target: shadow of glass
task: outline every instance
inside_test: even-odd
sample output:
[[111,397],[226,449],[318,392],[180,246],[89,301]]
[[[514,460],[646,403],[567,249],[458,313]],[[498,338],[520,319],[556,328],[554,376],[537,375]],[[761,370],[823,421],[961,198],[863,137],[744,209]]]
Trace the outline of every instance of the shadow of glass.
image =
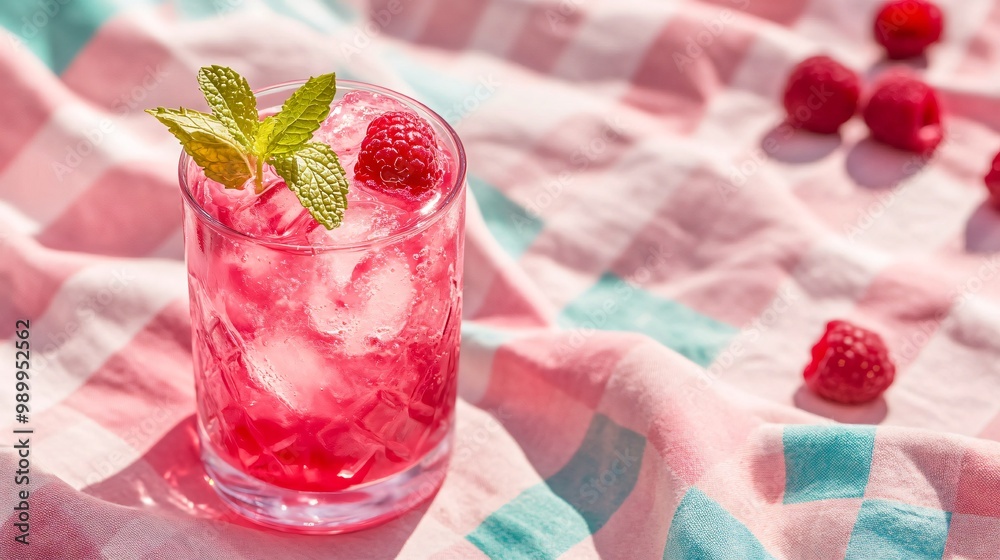
[[[224,521],[236,526],[254,529],[256,538],[278,543],[287,542],[290,550],[296,550],[296,542],[301,541],[307,549],[315,551],[316,546],[335,546],[344,557],[395,558],[429,508],[430,500],[397,518],[379,526],[355,533],[325,536],[302,536],[278,531],[255,524],[230,510],[215,492],[202,466],[198,450],[198,440],[195,416],[191,415],[179,423],[159,440],[146,454],[112,477],[84,488],[84,493],[111,503],[161,514]],[[246,531],[220,532],[217,538],[237,540],[246,536]]]
[[972,213],[967,222],[965,232],[965,250],[972,253],[992,253],[1000,251],[1000,212],[992,207],[989,202],[984,202]]
[[232,520],[238,520],[219,498],[211,487],[200,462],[195,417],[191,415],[176,425],[139,459],[110,478],[84,488],[85,493],[112,503],[140,509],[154,509],[187,516]]
[[843,423],[854,424],[879,424],[886,418],[888,411],[887,403],[882,395],[868,403],[856,405],[843,405],[826,400],[818,396],[802,384],[796,392],[793,398],[793,402],[797,408]]
[[840,134],[817,134],[797,128],[786,122],[782,122],[774,127],[763,136],[760,142],[760,147],[768,157],[785,163],[802,164],[820,160],[836,150],[843,143]]
[[930,156],[905,152],[882,144],[870,138],[866,138],[853,146],[848,153],[846,159],[846,169],[850,177],[860,186],[871,189],[891,189],[907,178],[913,176],[925,166],[929,160]]

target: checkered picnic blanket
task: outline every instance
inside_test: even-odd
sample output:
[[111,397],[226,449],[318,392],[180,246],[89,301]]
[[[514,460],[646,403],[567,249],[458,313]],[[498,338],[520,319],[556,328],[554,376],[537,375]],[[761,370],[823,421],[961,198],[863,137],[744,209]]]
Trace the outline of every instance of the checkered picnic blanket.
[[[947,140],[929,162],[872,143],[857,118],[836,137],[817,137],[783,128],[778,97],[788,68],[808,55],[825,50],[871,78],[886,67],[869,33],[876,0],[219,0],[209,1],[21,0],[0,5],[0,194],[0,328],[3,339],[0,384],[0,557],[5,559],[450,558],[1000,558],[1000,215],[984,206],[980,179],[1000,142],[1000,1],[942,1],[948,20],[945,40],[919,70],[938,89],[947,111]],[[228,511],[211,490],[197,459],[189,324],[176,175],[177,143],[141,108],[201,104],[193,74],[210,62],[233,66],[258,86],[328,72],[397,89],[425,101],[455,124],[468,149],[471,192],[457,438],[447,481],[430,504],[376,529],[342,536],[301,537],[257,529]],[[839,316],[883,332],[900,369],[886,397],[866,406],[842,407],[819,400],[802,388],[801,371],[826,321]],[[17,544],[15,416],[14,324],[30,319],[30,546]]]

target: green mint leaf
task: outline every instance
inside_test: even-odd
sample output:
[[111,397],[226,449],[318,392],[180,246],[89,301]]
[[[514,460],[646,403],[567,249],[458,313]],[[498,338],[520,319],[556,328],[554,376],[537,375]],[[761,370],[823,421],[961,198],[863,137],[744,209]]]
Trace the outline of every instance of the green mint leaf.
[[253,153],[261,157],[266,157],[268,148],[268,142],[276,124],[276,116],[270,115],[261,122],[253,146]]
[[263,188],[262,167],[265,162],[273,166],[302,204],[319,223],[330,229],[340,226],[347,206],[348,183],[346,173],[333,150],[326,144],[311,142],[312,136],[329,114],[336,89],[335,74],[331,73],[311,78],[288,98],[278,113],[260,120],[255,96],[246,80],[232,69],[214,65],[201,68],[198,75],[199,85],[213,113],[209,114],[182,108],[177,110],[160,108],[147,111],[167,126],[195,162],[204,169],[205,175],[229,188],[242,189],[250,179],[256,177],[255,188],[259,194]]
[[213,115],[221,121],[244,150],[248,151],[252,149],[259,125],[256,98],[246,79],[230,68],[216,65],[201,67],[198,73],[198,82],[208,104],[211,108]]
[[269,161],[303,205],[317,221],[329,230],[337,227],[341,224],[347,204],[348,183],[345,171],[341,165],[337,156],[329,145],[321,143],[307,143],[293,153],[277,155]]
[[223,123],[212,115],[182,108],[176,110],[161,108],[145,110],[168,127],[170,131],[181,143],[184,149],[198,165],[203,168],[207,177],[222,184],[227,188],[241,189],[246,181],[252,176],[252,168],[247,155]]
[[266,139],[266,149],[258,153],[264,156],[287,154],[294,152],[309,143],[313,134],[329,114],[331,104],[336,92],[335,74],[331,73],[311,78],[285,101],[280,111],[275,117],[275,122]]

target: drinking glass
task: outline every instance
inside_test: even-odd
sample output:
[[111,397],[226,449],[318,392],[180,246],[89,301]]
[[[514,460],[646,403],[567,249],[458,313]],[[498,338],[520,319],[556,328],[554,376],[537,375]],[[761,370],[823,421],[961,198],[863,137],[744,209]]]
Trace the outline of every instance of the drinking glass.
[[[275,238],[238,231],[205,209],[193,191],[201,170],[182,152],[179,167],[186,260],[188,271],[198,425],[202,460],[213,486],[225,502],[253,521],[279,529],[303,533],[335,533],[360,529],[391,519],[429,499],[443,481],[448,461],[454,416],[461,317],[465,198],[465,155],[459,138],[443,119],[423,105],[403,95],[373,85],[339,80],[336,103],[352,91],[390,97],[430,123],[447,157],[446,182],[432,200],[418,208],[403,209],[405,227],[381,231],[367,222],[385,200],[359,193],[350,201],[343,225],[318,242]],[[258,107],[275,109],[302,84],[298,81],[258,91]],[[365,236],[350,231],[369,227]]]

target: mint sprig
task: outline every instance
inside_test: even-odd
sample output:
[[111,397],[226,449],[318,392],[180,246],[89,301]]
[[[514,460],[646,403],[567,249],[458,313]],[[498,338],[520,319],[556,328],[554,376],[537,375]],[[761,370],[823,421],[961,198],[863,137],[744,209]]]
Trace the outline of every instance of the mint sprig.
[[304,147],[328,115],[336,91],[335,77],[333,73],[311,78],[285,101],[280,112],[274,115],[274,125],[268,132],[268,138],[264,144],[267,154],[287,154],[295,152]]
[[252,165],[248,156],[218,119],[208,114],[183,108],[175,109],[158,108],[147,111],[167,126],[171,133],[179,139],[185,150],[204,171],[208,177],[227,186],[234,185],[243,185],[252,175]]
[[200,68],[197,81],[213,114],[184,109],[150,109],[145,111],[164,123],[195,162],[204,169],[206,176],[228,188],[241,189],[253,178],[256,193],[263,191],[263,164],[271,165],[317,222],[330,229],[340,226],[347,204],[348,183],[345,172],[333,150],[326,144],[311,142],[313,135],[328,115],[336,91],[335,74],[331,73],[311,78],[289,97],[277,114],[259,120],[256,98],[245,79],[232,69],[220,65]]
[[289,186],[302,203],[320,223],[340,223],[343,213],[347,206],[346,196],[348,185],[344,170],[340,164],[337,156],[329,145],[322,143],[308,143],[292,153],[275,156],[274,163],[275,171],[286,180]]
[[201,68],[198,74],[199,86],[214,115],[220,120],[245,150],[250,150],[260,124],[255,96],[246,79],[228,67],[214,65]]

